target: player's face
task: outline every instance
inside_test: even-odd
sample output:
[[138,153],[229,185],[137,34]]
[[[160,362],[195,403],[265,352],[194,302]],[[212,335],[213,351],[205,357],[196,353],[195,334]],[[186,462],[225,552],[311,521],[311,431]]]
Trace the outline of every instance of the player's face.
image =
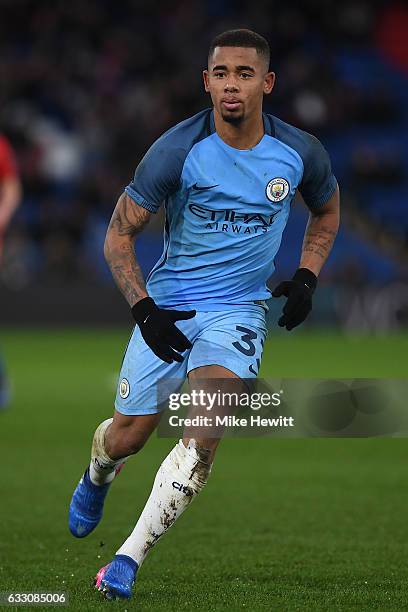
[[254,48],[232,47],[216,47],[209,63],[208,69],[203,72],[205,91],[210,93],[215,110],[220,114],[223,120],[229,123],[239,124],[250,117],[261,112],[262,108],[263,95],[272,92],[275,78],[274,72],[267,72],[268,68],[264,60]]

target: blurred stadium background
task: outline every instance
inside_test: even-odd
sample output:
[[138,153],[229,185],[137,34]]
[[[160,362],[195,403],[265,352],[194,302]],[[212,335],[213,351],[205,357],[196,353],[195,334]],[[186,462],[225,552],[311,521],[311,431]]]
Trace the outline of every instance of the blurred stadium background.
[[[268,37],[272,50],[272,67],[277,73],[277,86],[264,108],[319,137],[328,149],[342,191],[342,228],[316,294],[314,312],[303,327],[290,334],[276,328],[278,304],[270,304],[270,340],[265,347],[262,375],[277,377],[406,377],[408,342],[408,209],[408,7],[386,0],[310,0],[306,2],[230,0],[147,1],[114,0],[0,0],[0,131],[7,135],[16,150],[24,189],[24,200],[10,227],[0,277],[0,337],[13,387],[11,409],[0,414],[0,446],[2,457],[0,520],[0,590],[69,591],[72,610],[100,610],[101,601],[90,590],[90,577],[109,560],[142,508],[158,465],[174,442],[153,437],[145,449],[125,469],[108,500],[104,522],[85,542],[72,540],[67,528],[67,508],[72,491],[89,457],[90,438],[97,423],[111,414],[116,375],[132,323],[125,301],[114,286],[101,252],[105,231],[116,201],[148,146],[168,127],[209,105],[200,81],[211,37],[230,27],[250,27]],[[208,489],[147,560],[137,591],[137,610],[323,610],[403,610],[408,602],[406,440],[387,439],[355,440],[273,440],[259,439],[224,440]],[[297,264],[306,218],[302,205],[295,204],[285,233],[272,285],[292,273]],[[137,242],[138,256],[146,273],[161,254],[162,220],[159,215]]]
[[[0,31],[0,130],[8,136],[16,149],[24,187],[24,201],[10,229],[0,283],[1,314],[3,323],[123,323],[128,315],[125,303],[114,287],[102,253],[104,234],[114,205],[146,149],[166,128],[210,105],[200,82],[209,42],[215,34],[230,27],[248,26],[266,35],[272,47],[272,67],[277,73],[277,88],[265,102],[266,110],[318,136],[328,149],[342,190],[343,225],[316,295],[316,308],[307,326],[328,325],[351,331],[397,331],[408,324],[408,179],[408,8],[402,4],[378,0],[285,2],[213,0],[165,2],[90,0],[54,1],[2,0]],[[306,217],[303,207],[295,204],[284,238],[273,283],[293,272],[297,263]],[[162,252],[162,219],[159,215],[139,240],[137,251],[144,270],[149,270]],[[275,304],[271,304],[271,321],[276,319]]]

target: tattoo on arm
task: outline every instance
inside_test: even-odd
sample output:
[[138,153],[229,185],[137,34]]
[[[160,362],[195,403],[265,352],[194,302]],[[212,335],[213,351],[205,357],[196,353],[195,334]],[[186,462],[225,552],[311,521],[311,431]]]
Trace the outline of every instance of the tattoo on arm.
[[134,236],[141,231],[148,222],[150,218],[150,212],[134,203],[128,195],[124,192],[120,197],[114,211],[107,231],[115,230],[119,236]]
[[337,231],[329,227],[325,226],[316,227],[316,224],[312,221],[309,225],[306,231],[302,249],[302,253],[315,254],[325,261],[328,256],[336,236]]
[[111,219],[106,236],[104,252],[105,257],[117,285],[131,307],[147,294],[144,277],[134,251],[134,242],[136,235],[142,231],[150,219],[151,213],[132,201],[125,192],[119,199]]

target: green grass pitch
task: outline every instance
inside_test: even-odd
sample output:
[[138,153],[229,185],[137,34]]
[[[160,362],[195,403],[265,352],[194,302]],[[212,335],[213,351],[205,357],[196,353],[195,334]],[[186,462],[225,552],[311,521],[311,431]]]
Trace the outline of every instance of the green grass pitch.
[[[132,528],[147,498],[157,467],[174,443],[154,436],[143,451],[129,462],[107,498],[104,518],[98,529],[85,540],[74,540],[67,530],[67,508],[73,489],[88,461],[91,436],[98,422],[111,415],[114,379],[127,338],[127,330],[7,331],[0,335],[15,390],[12,408],[0,414],[0,591],[68,591],[71,610],[245,610],[400,610],[408,607],[408,447],[406,439],[227,439],[221,445],[207,488],[150,554],[142,568],[132,602],[106,602],[91,587],[91,580],[100,566],[106,563]],[[265,350],[262,372],[263,376],[346,377],[407,377],[408,336],[346,338],[337,334],[278,333],[271,335]]]

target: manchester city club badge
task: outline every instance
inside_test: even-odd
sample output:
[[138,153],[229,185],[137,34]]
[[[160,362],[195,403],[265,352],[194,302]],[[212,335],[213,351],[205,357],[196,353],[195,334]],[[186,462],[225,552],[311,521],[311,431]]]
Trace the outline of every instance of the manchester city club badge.
[[288,195],[290,188],[289,184],[287,180],[283,178],[274,178],[269,181],[266,187],[266,195],[269,200],[273,202],[278,202],[284,199]]
[[128,380],[124,377],[120,382],[120,383],[119,389],[120,397],[124,399],[127,398],[130,392],[130,386]]

